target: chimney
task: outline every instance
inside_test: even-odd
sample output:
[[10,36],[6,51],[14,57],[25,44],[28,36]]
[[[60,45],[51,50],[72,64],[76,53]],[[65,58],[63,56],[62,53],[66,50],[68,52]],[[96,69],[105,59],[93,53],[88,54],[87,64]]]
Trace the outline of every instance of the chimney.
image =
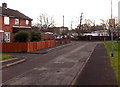
[[7,3],[2,3],[2,6],[3,8],[7,8]]

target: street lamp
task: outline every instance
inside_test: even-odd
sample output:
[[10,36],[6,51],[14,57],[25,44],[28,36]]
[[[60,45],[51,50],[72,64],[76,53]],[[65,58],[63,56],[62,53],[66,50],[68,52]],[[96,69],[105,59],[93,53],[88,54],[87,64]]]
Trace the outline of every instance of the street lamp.
[[111,57],[115,56],[114,55],[114,48],[113,35],[113,31],[114,19],[112,19],[112,0],[111,1],[111,19],[109,21],[111,33]]

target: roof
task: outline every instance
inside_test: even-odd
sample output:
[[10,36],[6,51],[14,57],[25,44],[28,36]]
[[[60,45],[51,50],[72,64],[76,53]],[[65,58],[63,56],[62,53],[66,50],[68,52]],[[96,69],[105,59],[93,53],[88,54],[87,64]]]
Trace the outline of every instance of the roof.
[[32,19],[22,13],[17,10],[15,10],[8,8],[4,8],[0,6],[0,14],[2,14],[4,16],[14,17],[15,18],[28,20],[32,20]]

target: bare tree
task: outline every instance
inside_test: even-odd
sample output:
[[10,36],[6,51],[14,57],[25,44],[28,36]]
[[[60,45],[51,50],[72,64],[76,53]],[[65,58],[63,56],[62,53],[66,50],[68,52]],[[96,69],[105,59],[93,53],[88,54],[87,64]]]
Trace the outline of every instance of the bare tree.
[[38,22],[38,23],[35,25],[41,29],[47,29],[51,27],[54,27],[55,26],[55,22],[53,18],[54,17],[49,17],[48,15],[44,14],[39,14],[41,15],[37,18]]

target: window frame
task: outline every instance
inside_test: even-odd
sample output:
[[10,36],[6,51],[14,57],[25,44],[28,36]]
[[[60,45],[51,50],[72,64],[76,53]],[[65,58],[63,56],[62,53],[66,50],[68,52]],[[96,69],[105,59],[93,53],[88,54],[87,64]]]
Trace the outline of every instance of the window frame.
[[29,25],[29,20],[26,20],[26,25]]
[[4,16],[4,24],[6,25],[10,25],[10,17]]
[[10,42],[10,34],[12,33],[8,32],[4,32],[4,38],[5,42]]
[[[16,18],[15,19],[15,25],[19,25],[20,23],[20,19]],[[17,24],[17,22],[18,22],[18,23]]]

